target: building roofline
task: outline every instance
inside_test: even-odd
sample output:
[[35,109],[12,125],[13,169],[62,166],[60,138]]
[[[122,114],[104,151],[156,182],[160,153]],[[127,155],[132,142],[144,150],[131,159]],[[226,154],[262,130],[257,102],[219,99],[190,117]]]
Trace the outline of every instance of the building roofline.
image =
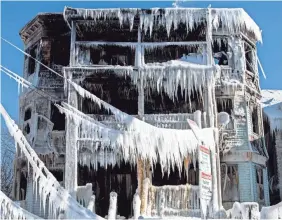
[[[259,27],[251,17],[247,14],[243,8],[153,8],[149,9],[133,8],[117,8],[95,9],[73,8],[65,6],[64,11],[64,17],[70,28],[70,24],[72,20],[94,20],[102,18],[106,19],[111,18],[118,18],[121,23],[129,21],[129,22],[133,22],[135,16],[138,15],[144,16],[148,16],[150,22],[154,21],[162,24],[167,22],[171,24],[166,24],[164,25],[170,27],[173,22],[172,20],[176,20],[177,23],[183,22],[187,25],[193,26],[189,23],[198,23],[202,22],[202,20],[207,18],[207,12],[210,11],[212,22],[211,22],[214,29],[217,29],[221,25],[228,31],[232,34],[232,33],[248,31],[254,34],[254,40],[257,41],[262,42],[262,38],[261,31]],[[159,16],[162,12],[164,15],[161,20]],[[141,26],[145,26],[144,22]],[[190,22],[192,18],[194,21]]]

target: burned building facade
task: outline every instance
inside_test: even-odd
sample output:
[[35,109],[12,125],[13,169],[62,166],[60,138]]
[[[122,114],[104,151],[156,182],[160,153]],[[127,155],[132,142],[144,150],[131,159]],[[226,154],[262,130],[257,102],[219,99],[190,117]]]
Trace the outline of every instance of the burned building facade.
[[[261,33],[259,28],[243,9],[198,9],[184,8],[150,9],[82,9],[66,7],[63,14],[39,14],[21,30],[20,35],[24,42],[26,52],[61,75],[61,77],[26,55],[24,65],[24,77],[36,86],[50,94],[50,99],[46,99],[32,89],[25,90],[20,96],[20,124],[31,145],[60,183],[86,207],[95,194],[95,212],[103,217],[108,214],[110,192],[115,191],[118,196],[118,215],[129,217],[133,215],[132,200],[137,189],[141,198],[141,214],[161,216],[165,207],[190,215],[200,215],[199,182],[199,163],[195,155],[184,155],[180,162],[173,159],[182,166],[165,166],[160,153],[153,165],[151,156],[141,158],[135,155],[137,151],[129,155],[116,156],[114,150],[104,149],[95,143],[102,141],[85,137],[73,120],[60,113],[55,104],[64,102],[102,124],[113,129],[123,129],[123,125],[117,122],[107,109],[102,108],[89,97],[83,95],[67,80],[71,80],[83,88],[121,111],[140,119],[156,127],[177,130],[187,130],[187,136],[194,140],[187,119],[193,119],[207,135],[204,141],[214,143],[214,158],[212,164],[214,209],[219,210],[221,203],[228,210],[235,201],[244,202],[256,201],[261,205],[269,205],[269,194],[268,177],[266,164],[268,157],[264,142],[262,113],[259,100],[261,99],[257,62],[256,42],[261,41]],[[15,164],[14,196],[16,200],[23,200],[28,210],[39,215],[35,194],[32,187],[32,177],[24,175],[26,166],[24,158],[16,157]],[[159,202],[164,194],[172,196],[173,200],[181,199],[182,205]],[[228,124],[222,124],[220,111],[229,114]],[[166,154],[177,151],[177,146],[171,145]],[[149,179],[149,185],[146,190],[145,180]],[[209,133],[209,128],[219,131]],[[137,159],[130,163],[130,157]],[[189,196],[184,198],[186,192]]]

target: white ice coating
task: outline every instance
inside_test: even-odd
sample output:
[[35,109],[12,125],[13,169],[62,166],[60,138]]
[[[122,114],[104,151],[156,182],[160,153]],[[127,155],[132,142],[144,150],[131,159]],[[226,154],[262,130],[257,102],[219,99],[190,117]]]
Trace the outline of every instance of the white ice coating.
[[28,88],[32,86],[32,83],[19,76],[8,69],[1,65],[0,66],[0,70],[6,74],[11,78],[15,80],[18,84],[18,93],[20,93],[20,91],[23,91],[23,88]]
[[[174,171],[175,165],[181,173],[184,159],[187,155],[191,155],[192,158],[197,156],[198,142],[193,133],[192,130],[183,130],[158,128],[127,114],[104,102],[96,97],[97,99],[95,102],[109,110],[114,114],[117,121],[126,125],[126,131],[116,130],[108,127],[98,122],[81,112],[65,103],[62,103],[64,107],[57,106],[61,112],[65,114],[68,118],[76,123],[79,128],[80,138],[88,140],[93,143],[87,145],[91,152],[97,151],[100,142],[102,149],[106,155],[102,155],[99,161],[107,159],[111,161],[105,161],[104,164],[108,163],[111,164],[118,160],[123,160],[132,164],[136,164],[138,158],[149,159],[151,166],[155,165],[159,161],[163,171],[170,171],[171,167]],[[214,146],[213,128],[201,129],[206,143],[211,146]],[[97,167],[97,157],[94,153],[96,160],[87,161],[87,165],[91,164],[95,167]],[[174,146],[174,150],[171,150],[171,146]],[[109,151],[113,151],[113,153],[108,153]],[[91,159],[94,157],[87,157]]]
[[147,215],[152,216],[192,216],[196,216],[189,212],[193,210],[198,213],[193,213],[199,216],[200,212],[200,197],[199,186],[190,185],[189,183],[185,185],[175,185],[153,186],[151,184],[149,191]]
[[270,129],[273,131],[277,129],[278,130],[282,130],[282,90],[263,90],[261,91],[262,97],[261,102],[263,109],[264,117],[269,121],[270,125]]
[[138,193],[137,191],[134,195],[133,202],[133,207],[134,219],[138,219],[139,215],[140,217],[140,213],[141,201]]
[[202,8],[166,8],[162,9],[158,8],[151,8],[151,13],[147,13],[143,10],[135,8],[122,9],[118,8],[106,9],[89,9],[79,8],[73,9],[65,6],[64,13],[64,18],[67,20],[82,17],[86,20],[91,20],[95,21],[100,18],[107,19],[118,18],[121,26],[125,23],[130,24],[130,30],[132,30],[134,22],[134,19],[138,14],[140,18],[139,27],[147,33],[148,29],[151,34],[154,27],[161,25],[165,27],[168,35],[169,36],[172,26],[176,29],[180,23],[186,24],[187,32],[189,32],[206,21],[207,13],[209,9],[211,12],[211,23],[214,30],[218,29],[221,21],[223,30],[231,34],[248,31],[254,34],[255,40],[262,42],[261,30],[249,15],[241,8],[229,9],[231,8],[214,8],[210,9]]
[[29,212],[22,208],[17,204],[10,199],[1,191],[0,192],[0,219],[21,219],[19,220],[41,219],[41,218]]
[[78,201],[83,205],[84,203],[84,207],[87,207],[91,199],[92,193],[93,195],[92,188],[92,183],[88,183],[84,186],[79,186],[78,185],[76,194],[77,198],[77,202]]
[[218,29],[220,26],[220,21],[222,25],[222,29],[229,32],[230,33],[236,33],[243,32],[247,30],[254,34],[257,41],[262,42],[262,38],[261,31],[257,25],[251,17],[241,8],[234,8],[236,9],[228,8],[213,8],[215,9],[211,9],[212,17],[212,25],[214,29]]
[[[230,219],[253,219],[255,220],[260,219],[259,204],[255,202],[242,202],[244,203],[235,202],[233,205],[232,209],[228,210],[227,213]],[[261,215],[261,219],[269,219],[267,218],[262,218],[262,216]],[[279,219],[277,218],[271,218],[274,219]]]
[[266,207],[262,207],[260,215],[261,220],[262,219],[281,219],[282,217],[282,202],[281,202],[277,204],[272,206]]
[[144,88],[151,88],[156,89],[159,93],[163,89],[166,94],[174,101],[177,96],[178,89],[180,85],[180,90],[185,97],[191,105],[190,97],[193,91],[198,91],[202,98],[202,91],[208,84],[214,87],[214,74],[217,70],[217,66],[210,66],[195,64],[183,61],[177,60],[173,60],[165,63],[161,63],[147,64],[141,67],[140,75],[133,74],[131,78],[134,84],[138,84],[140,78],[143,78]]
[[113,220],[116,219],[117,211],[117,193],[115,192],[111,192],[110,195],[110,203],[108,213],[108,218],[109,220]]
[[56,213],[63,210],[68,213],[68,218],[89,218],[93,219],[97,216],[77,203],[75,199],[71,197],[69,193],[64,189],[52,174],[48,170],[32,148],[27,141],[21,130],[18,127],[5,110],[1,104],[0,106],[0,111],[11,135],[14,139],[20,149],[22,154],[26,157],[27,161],[28,172],[32,169],[33,190],[38,191],[42,204],[43,212],[45,212],[46,204],[48,197],[48,216],[51,216],[53,218],[57,218]]

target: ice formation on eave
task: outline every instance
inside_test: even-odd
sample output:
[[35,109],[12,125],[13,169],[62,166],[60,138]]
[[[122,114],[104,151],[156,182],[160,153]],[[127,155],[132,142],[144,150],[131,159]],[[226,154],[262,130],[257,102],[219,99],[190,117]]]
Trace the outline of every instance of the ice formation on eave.
[[118,8],[106,9],[95,9],[71,8],[65,7],[64,12],[64,18],[67,20],[74,18],[78,18],[82,17],[87,20],[92,20],[96,21],[98,19],[103,18],[104,20],[112,18],[118,18],[121,26],[125,23],[129,23],[130,29],[132,30],[134,22],[134,18],[139,14],[140,20],[139,26],[146,32],[149,30],[151,35],[154,25],[161,25],[165,27],[169,36],[172,25],[176,28],[181,23],[185,24],[188,32],[192,30],[196,27],[206,22],[208,11],[211,12],[212,25],[214,29],[218,29],[221,23],[224,30],[229,32],[231,34],[237,33],[241,31],[249,31],[254,34],[256,40],[262,42],[261,30],[249,15],[241,8],[211,8],[213,9],[199,8],[152,8],[150,14],[141,9],[134,8],[122,9]]
[[[182,130],[158,128],[136,118],[126,114],[104,102],[101,100],[97,103],[108,109],[115,115],[118,122],[125,124],[126,130],[124,131],[113,129],[96,121],[83,113],[63,102],[63,107],[57,106],[61,112],[65,114],[68,119],[76,123],[79,129],[80,138],[90,141],[86,146],[91,147],[90,151],[95,154],[93,156],[85,155],[88,159],[82,158],[84,164],[89,166],[91,164],[96,168],[98,160],[103,165],[110,164],[114,164],[119,161],[123,160],[136,165],[138,158],[149,159],[151,166],[155,165],[159,161],[163,171],[170,171],[170,168],[177,166],[179,171],[181,172],[184,158],[191,154],[192,159],[196,155],[198,144],[198,142],[193,133],[192,130]],[[214,146],[214,130],[210,128],[202,130],[205,141],[209,146]],[[98,147],[105,153],[100,159],[98,154],[93,152],[97,151]],[[176,146],[172,151],[171,146]]]
[[1,206],[0,213],[0,219],[21,219],[21,220],[41,219],[41,218],[29,212],[22,208],[17,204],[10,199],[1,191],[0,192],[0,208]]
[[263,110],[264,115],[267,119],[269,121],[271,130],[273,131],[277,129],[278,130],[282,130],[282,90],[263,90],[261,91],[262,97],[261,102]]
[[22,132],[15,123],[10,117],[1,104],[0,105],[0,112],[3,117],[9,131],[11,135],[14,139],[22,154],[26,157],[27,161],[28,172],[32,172],[33,187],[34,193],[38,192],[42,202],[42,206],[43,212],[46,212],[46,203],[48,200],[48,214],[51,218],[55,218],[58,211],[62,210],[68,213],[68,217],[78,219],[85,218],[92,219],[97,216],[77,203],[75,199],[71,197],[69,193],[64,189],[52,174],[48,170],[32,148],[29,144]]
[[243,32],[247,30],[254,34],[257,41],[262,42],[262,37],[260,28],[257,25],[251,17],[241,8],[213,8],[211,9],[212,17],[212,25],[214,29],[218,29],[220,26],[220,22],[222,25],[222,30],[226,30],[230,33],[234,33]]

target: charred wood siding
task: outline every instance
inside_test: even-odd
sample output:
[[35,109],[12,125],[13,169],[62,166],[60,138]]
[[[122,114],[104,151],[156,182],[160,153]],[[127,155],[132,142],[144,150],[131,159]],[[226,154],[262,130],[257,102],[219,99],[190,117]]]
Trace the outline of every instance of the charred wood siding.
[[[48,38],[44,38],[46,39],[42,39],[41,44],[42,45],[41,48],[41,60],[42,58],[41,62],[47,66],[50,66],[51,62],[51,52],[52,40]],[[45,70],[46,68],[42,66],[41,66],[40,70]]]

